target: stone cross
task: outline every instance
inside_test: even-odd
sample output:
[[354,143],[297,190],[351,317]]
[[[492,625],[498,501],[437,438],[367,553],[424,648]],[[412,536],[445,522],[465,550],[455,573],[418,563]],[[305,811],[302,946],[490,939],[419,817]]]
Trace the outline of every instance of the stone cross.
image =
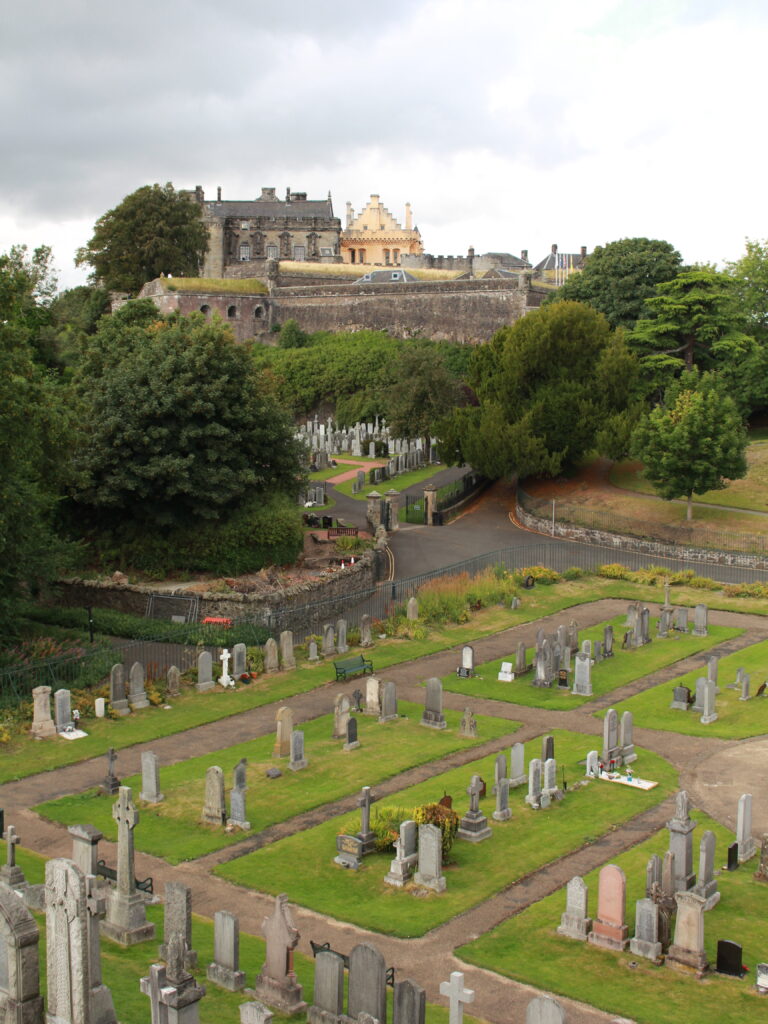
[[469,786],[466,791],[470,798],[470,812],[479,812],[479,805],[481,789],[480,779],[479,775],[473,775]]
[[439,993],[449,999],[449,1024],[462,1024],[463,1018],[463,1005],[474,1002],[475,991],[464,988],[464,974],[460,972],[452,972],[449,981],[440,983]]
[[135,888],[134,863],[134,842],[133,831],[139,820],[139,813],[132,800],[132,792],[130,787],[120,786],[118,799],[112,808],[112,816],[118,827],[118,846],[117,891],[129,896]]
[[377,799],[373,793],[371,787],[367,786],[362,788],[361,795],[358,799],[358,805],[361,809],[361,827],[360,832],[364,835],[370,832],[370,808],[372,803]]
[[6,866],[12,868],[16,866],[15,853],[15,848],[20,840],[13,825],[9,825],[7,829],[3,834],[3,838],[7,844],[7,851]]
[[228,671],[231,655],[229,650],[225,648],[222,652],[220,659],[222,664],[222,673],[219,681],[221,685],[227,687],[234,686],[234,680],[229,675]]

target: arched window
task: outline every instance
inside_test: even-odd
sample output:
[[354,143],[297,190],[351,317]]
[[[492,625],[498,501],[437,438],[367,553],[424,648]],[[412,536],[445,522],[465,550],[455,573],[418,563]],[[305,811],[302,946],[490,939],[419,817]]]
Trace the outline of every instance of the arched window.
[[264,314],[264,306],[256,306],[254,310],[254,318],[259,319],[263,318]]
[[200,308],[200,312],[206,315],[207,316],[210,312],[210,306],[206,304],[203,304]]
[[235,305],[228,306],[227,314],[228,318],[232,319],[237,317],[237,309]]
[[249,261],[251,257],[251,249],[249,243],[240,243],[239,250],[239,257],[240,261]]

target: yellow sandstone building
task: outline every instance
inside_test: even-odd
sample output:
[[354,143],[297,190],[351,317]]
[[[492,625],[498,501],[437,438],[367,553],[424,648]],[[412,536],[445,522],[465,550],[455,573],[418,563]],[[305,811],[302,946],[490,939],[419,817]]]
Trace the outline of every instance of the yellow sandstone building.
[[373,193],[366,207],[356,217],[349,201],[346,205],[346,227],[340,234],[340,253],[344,263],[380,266],[399,266],[402,254],[415,255],[423,254],[423,246],[419,229],[413,227],[410,203],[405,203],[405,227],[401,226],[380,201],[379,195]]

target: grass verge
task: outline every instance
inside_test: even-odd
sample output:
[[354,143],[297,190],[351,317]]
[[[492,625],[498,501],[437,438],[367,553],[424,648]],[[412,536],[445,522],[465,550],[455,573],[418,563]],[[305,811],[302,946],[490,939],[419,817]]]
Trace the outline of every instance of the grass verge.
[[[334,485],[334,489],[356,500],[365,500],[367,493],[372,489],[382,489],[392,487],[400,492],[425,481],[447,468],[442,465],[429,465],[419,469],[400,474],[377,485],[368,484],[366,479],[366,485],[359,493],[353,493],[352,487],[354,480],[348,480]],[[336,472],[344,472],[343,468]]]

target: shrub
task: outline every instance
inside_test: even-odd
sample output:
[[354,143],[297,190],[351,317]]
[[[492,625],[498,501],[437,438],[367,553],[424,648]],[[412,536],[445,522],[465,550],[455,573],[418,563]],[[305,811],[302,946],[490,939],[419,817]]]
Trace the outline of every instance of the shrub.
[[561,576],[555,570],[549,569],[541,565],[537,565],[519,569],[515,571],[514,576],[517,582],[521,583],[526,577],[531,576],[537,584],[548,585],[557,583],[561,580]]
[[394,849],[394,843],[399,835],[400,824],[409,818],[408,810],[398,807],[375,807],[371,812],[370,827],[376,837],[376,852],[383,853]]
[[447,856],[451,849],[459,827],[460,819],[456,812],[438,803],[431,803],[414,808],[411,816],[417,824],[433,824],[440,828],[442,836],[442,845],[443,857]]
[[586,571],[577,567],[572,567],[563,572],[563,579],[567,581],[573,581],[581,578],[587,575]]
[[758,598],[763,599],[768,598],[768,585],[759,583],[743,583],[732,585],[724,585],[723,592],[726,596]]

